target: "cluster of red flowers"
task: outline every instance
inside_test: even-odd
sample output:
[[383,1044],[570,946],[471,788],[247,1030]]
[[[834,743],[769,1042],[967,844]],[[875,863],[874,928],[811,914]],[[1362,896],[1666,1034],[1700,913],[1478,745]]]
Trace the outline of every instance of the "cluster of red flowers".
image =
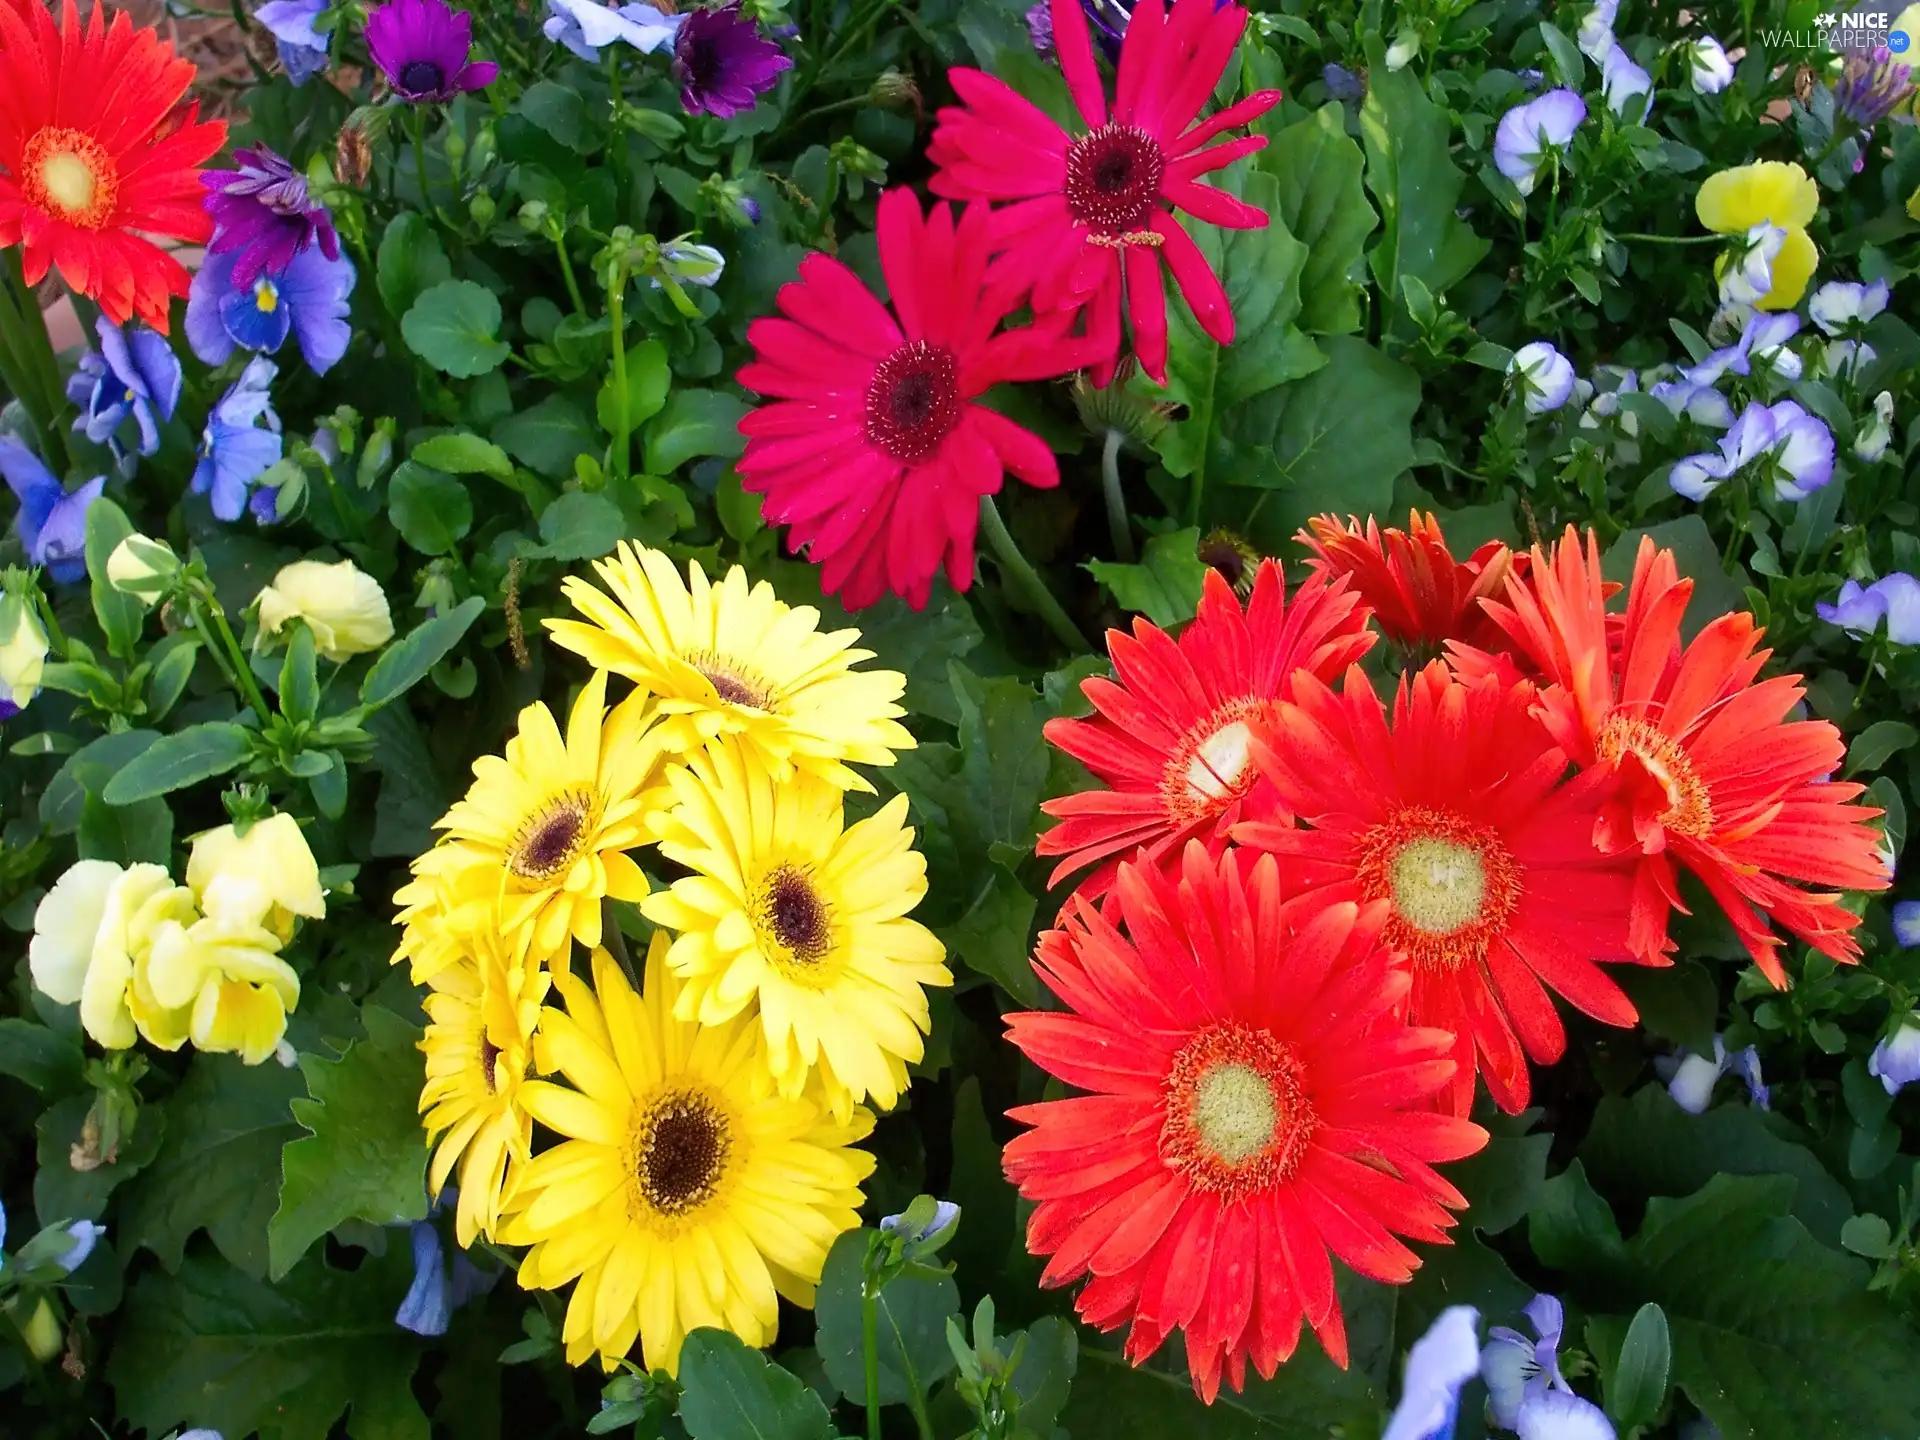
[[[770,523],[790,526],[789,545],[822,565],[822,587],[857,609],[891,591],[922,607],[940,568],[958,590],[970,585],[980,502],[1000,489],[1005,471],[1039,488],[1058,484],[1058,468],[1046,442],[978,401],[994,385],[1089,370],[1104,385],[1121,360],[1123,296],[1141,369],[1163,383],[1169,346],[1163,262],[1203,330],[1224,345],[1233,339],[1233,315],[1221,283],[1174,211],[1230,229],[1265,227],[1268,216],[1199,179],[1264,146],[1262,136],[1205,143],[1267,112],[1281,96],[1265,90],[1200,120],[1248,22],[1241,5],[1210,0],[1140,0],[1125,31],[1110,105],[1080,0],[1051,0],[1055,48],[1084,130],[1068,131],[1000,80],[964,67],[949,72],[962,105],[941,110],[929,150],[934,194],[966,205],[958,221],[944,203],[925,214],[911,189],[893,189],[879,200],[876,239],[892,309],[878,301],[845,265],[823,254],[810,255],[776,299],[781,315],[756,321],[747,334],[758,355],[737,377],[748,390],[773,399],[740,422],[748,443],[737,469]],[[1001,330],[1003,320],[1025,306],[1031,323]]]
[[[1505,1112],[1528,1104],[1530,1064],[1558,1061],[1566,1039],[1552,996],[1609,1025],[1634,1025],[1637,1011],[1603,965],[1669,965],[1680,868],[1697,876],[1769,979],[1785,986],[1775,926],[1841,962],[1858,958],[1857,923],[1838,892],[1886,887],[1875,811],[1855,803],[1862,787],[1832,780],[1844,747],[1831,723],[1789,718],[1803,693],[1797,677],[1757,678],[1769,654],[1750,615],[1724,614],[1684,642],[1680,623],[1692,590],[1669,553],[1644,540],[1618,614],[1592,533],[1518,555],[1496,543],[1456,562],[1433,519],[1416,515],[1406,531],[1320,519],[1303,538],[1317,558],[1289,606],[1277,561],[1262,562],[1247,606],[1213,573],[1196,617],[1176,640],[1143,620],[1108,637],[1115,678],[1084,682],[1093,715],[1051,722],[1047,735],[1107,786],[1054,800],[1039,853],[1062,857],[1054,881],[1086,872],[1034,962],[1065,1010],[1011,1016],[1011,1039],[1044,1070],[1088,1094],[1014,1111],[1031,1128],[1006,1148],[1006,1171],[1035,1208],[1028,1235],[1052,1285],[1087,1276],[1079,1313],[1104,1329],[1130,1323],[1127,1352],[1137,1363],[1178,1328],[1201,1395],[1288,1359],[1304,1321],[1342,1365],[1347,1348],[1327,1255],[1378,1281],[1405,1281],[1419,1262],[1400,1238],[1441,1242],[1465,1199],[1431,1167],[1477,1150],[1486,1135],[1467,1119],[1478,1075]],[[1408,661],[1388,700],[1358,662],[1374,643],[1370,618]]]

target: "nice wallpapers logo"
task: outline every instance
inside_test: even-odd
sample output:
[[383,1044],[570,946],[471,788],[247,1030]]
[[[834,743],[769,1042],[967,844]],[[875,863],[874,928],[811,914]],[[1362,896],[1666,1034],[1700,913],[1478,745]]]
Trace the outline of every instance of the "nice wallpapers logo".
[[1769,48],[1827,49],[1837,51],[1886,47],[1894,54],[1905,54],[1912,48],[1915,37],[1903,30],[1892,29],[1894,11],[1882,9],[1844,12],[1823,12],[1815,16],[1813,28],[1762,31],[1762,43]]

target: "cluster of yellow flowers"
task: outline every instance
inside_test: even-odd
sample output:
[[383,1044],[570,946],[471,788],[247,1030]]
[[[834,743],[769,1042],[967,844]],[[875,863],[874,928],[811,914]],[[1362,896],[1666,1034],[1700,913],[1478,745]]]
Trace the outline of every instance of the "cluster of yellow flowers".
[[169,1051],[189,1041],[203,1051],[237,1053],[249,1065],[275,1054],[300,994],[300,980],[279,953],[293,935],[296,918],[322,919],[326,911],[318,868],[295,819],[282,813],[249,824],[223,826],[194,839],[183,886],[160,864],[80,860],[70,867],[41,901],[28,951],[35,987],[60,1004],[78,1004],[86,1033],[106,1049],[129,1049],[138,1037]]
[[[664,554],[626,546],[596,567],[608,590],[572,578],[565,592],[581,618],[547,622],[555,640],[594,666],[562,732],[545,705],[528,706],[503,754],[475,762],[473,787],[438,823],[443,835],[396,897],[405,931],[396,955],[429,990],[423,1114],[435,1151],[430,1186],[458,1177],[457,1237],[529,1246],[519,1273],[523,1288],[574,1286],[562,1335],[571,1364],[597,1354],[609,1369],[639,1341],[647,1367],[673,1370],[687,1331],[715,1325],[759,1346],[774,1336],[778,1296],[809,1305],[831,1242],[855,1224],[873,1157],[854,1147],[904,1091],[931,1024],[925,987],[951,984],[942,945],[909,915],[927,889],[902,796],[848,826],[842,796],[873,789],[853,765],[887,765],[914,740],[899,723],[902,675],[858,668],[857,630],[821,634],[816,610],[789,607],[736,567],[716,586],[692,563],[684,581]],[[656,926],[636,993],[606,901],[632,902]],[[656,892],[634,856],[647,845],[686,873]],[[609,676],[632,681],[632,691],[608,709]],[[573,971],[575,944],[591,952],[588,978]],[[535,1153],[534,1121],[559,1139]]]

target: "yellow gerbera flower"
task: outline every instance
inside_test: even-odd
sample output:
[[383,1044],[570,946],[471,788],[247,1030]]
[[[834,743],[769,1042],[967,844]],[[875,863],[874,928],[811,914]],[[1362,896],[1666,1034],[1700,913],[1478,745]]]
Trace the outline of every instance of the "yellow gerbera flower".
[[546,620],[557,643],[582,655],[593,665],[623,675],[656,697],[672,745],[684,755],[723,735],[737,736],[778,781],[799,769],[844,790],[873,788],[845,762],[890,766],[896,751],[914,747],[915,740],[897,721],[906,681],[897,671],[853,669],[872,652],[852,648],[859,631],[818,632],[819,611],[784,604],[765,581],[751,586],[744,570],[735,566],[717,587],[691,562],[684,585],[666,555],[622,543],[615,557],[595,564],[612,596],[575,577],[564,582],[564,593],[586,620]]
[[509,1157],[525,1162],[531,1154],[531,1120],[520,1102],[523,1083],[530,1071],[532,1040],[550,984],[548,972],[518,963],[507,954],[497,930],[481,929],[465,939],[467,956],[435,973],[424,1006],[430,1019],[420,1046],[425,1055],[425,1081],[419,1102],[430,1144],[438,1142],[429,1173],[430,1191],[437,1197],[458,1165],[457,1236],[463,1248],[496,1231]]
[[665,964],[665,937],[656,936],[648,954],[643,995],[637,997],[606,951],[593,953],[594,988],[566,972],[555,977],[567,1009],[544,1011],[534,1053],[542,1071],[562,1074],[574,1088],[533,1080],[522,1089],[522,1102],[540,1123],[568,1138],[521,1169],[500,1234],[506,1244],[531,1245],[518,1275],[524,1289],[555,1289],[577,1278],[562,1329],[568,1361],[578,1365],[597,1352],[608,1371],[640,1340],[645,1368],[674,1371],[685,1334],[701,1325],[727,1329],[752,1346],[766,1345],[777,1331],[777,1296],[809,1307],[829,1248],[839,1234],[854,1227],[874,1158],[851,1147],[871,1132],[872,1114],[860,1108],[838,1123],[811,1100],[781,1098],[767,1068],[758,1031],[746,1023],[705,1027],[673,1018],[677,984]]
[[773,1073],[787,1096],[799,1095],[816,1066],[828,1101],[842,1118],[864,1097],[890,1108],[908,1084],[907,1063],[920,1060],[931,1017],[923,987],[951,985],[943,948],[930,931],[906,916],[926,894],[925,859],[913,849],[905,796],[897,796],[876,814],[843,830],[841,795],[807,776],[780,786],[732,745],[713,748],[668,775],[675,803],[654,825],[662,854],[696,872],[642,903],[646,917],[679,932],[667,962],[686,983],[675,1006],[678,1017],[715,1025],[740,1014],[755,1002]]
[[504,757],[485,756],[474,763],[474,786],[436,823],[448,839],[413,864],[416,880],[396,894],[406,931],[394,960],[411,959],[415,981],[426,981],[461,953],[456,936],[495,924],[510,938],[516,957],[530,955],[537,963],[565,954],[570,935],[589,947],[600,943],[602,899],[637,901],[649,891],[644,874],[625,852],[642,843],[662,741],[649,702],[637,694],[606,714],[606,674],[596,671],[574,705],[564,740],[547,706],[536,703],[521,711],[518,735],[507,743]]
[[[1785,239],[1771,266],[1771,288],[1757,303],[1757,309],[1788,310],[1798,303],[1818,265],[1819,252],[1804,228],[1813,221],[1819,207],[1819,190],[1814,180],[1798,164],[1764,161],[1720,171],[1704,181],[1696,197],[1696,214],[1707,231],[1729,235],[1745,235],[1757,225],[1770,224],[1786,230]],[[1723,258],[1718,269],[1724,270],[1728,262]]]

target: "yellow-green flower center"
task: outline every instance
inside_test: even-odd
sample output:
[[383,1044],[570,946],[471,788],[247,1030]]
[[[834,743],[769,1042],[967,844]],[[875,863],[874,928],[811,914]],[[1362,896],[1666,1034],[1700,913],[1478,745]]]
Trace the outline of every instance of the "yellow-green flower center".
[[1485,897],[1486,875],[1478,852],[1470,846],[1439,838],[1420,838],[1407,843],[1392,859],[1389,870],[1393,907],[1409,924],[1430,935],[1452,935],[1479,917]]

